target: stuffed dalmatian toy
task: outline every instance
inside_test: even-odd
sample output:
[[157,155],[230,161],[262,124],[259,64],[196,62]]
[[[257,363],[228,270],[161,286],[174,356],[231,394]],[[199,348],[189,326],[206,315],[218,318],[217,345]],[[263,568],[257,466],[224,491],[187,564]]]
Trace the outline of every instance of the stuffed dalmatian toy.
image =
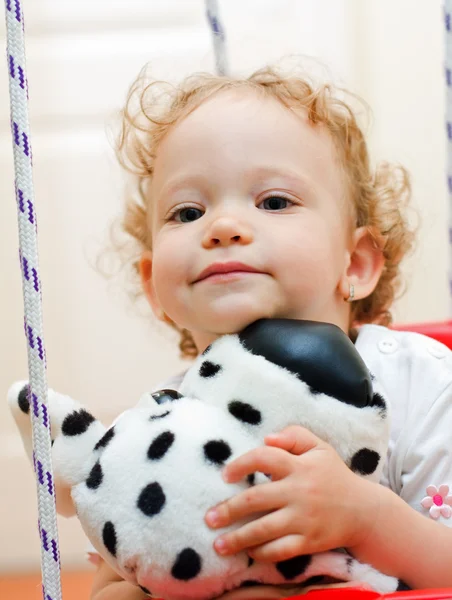
[[[221,558],[212,547],[219,532],[208,528],[203,519],[209,508],[251,486],[268,484],[268,478],[259,472],[234,485],[223,482],[220,471],[226,463],[262,444],[265,436],[292,424],[302,425],[333,446],[350,469],[364,477],[379,481],[389,438],[389,406],[348,337],[334,325],[306,321],[259,320],[237,335],[227,335],[212,343],[187,372],[179,391],[165,390],[143,396],[137,406],[122,413],[108,430],[71,397],[49,390],[49,410],[58,512],[69,516],[76,513],[85,532],[97,551],[124,579],[139,586],[150,595],[171,600],[209,600],[238,587],[266,583],[275,585],[317,581],[322,578],[365,581],[380,593],[401,589],[399,581],[355,560],[343,550],[300,556],[274,564],[254,562],[245,552]],[[9,390],[9,402],[27,450],[31,457],[28,386],[18,382]],[[232,531],[247,520],[224,529]]]

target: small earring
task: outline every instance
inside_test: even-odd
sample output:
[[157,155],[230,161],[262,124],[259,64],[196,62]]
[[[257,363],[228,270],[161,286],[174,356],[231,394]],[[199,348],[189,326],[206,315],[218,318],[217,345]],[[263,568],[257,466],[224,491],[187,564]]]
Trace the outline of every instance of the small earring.
[[353,284],[349,284],[349,295],[346,299],[347,302],[353,302],[355,298],[355,289]]

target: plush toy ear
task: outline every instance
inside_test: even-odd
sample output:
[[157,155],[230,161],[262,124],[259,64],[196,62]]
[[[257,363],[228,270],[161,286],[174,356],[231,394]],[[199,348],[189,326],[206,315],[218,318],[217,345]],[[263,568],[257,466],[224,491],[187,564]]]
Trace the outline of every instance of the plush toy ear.
[[[59,513],[65,516],[71,516],[76,513],[71,496],[71,487],[82,481],[87,477],[95,459],[94,447],[106,431],[105,427],[97,420],[80,404],[68,396],[60,394],[49,388],[48,395],[47,417],[50,423],[52,443],[52,460],[53,464],[57,509]],[[21,435],[24,447],[31,462],[33,460],[33,449],[30,410],[43,411],[30,397],[28,382],[22,381],[12,385],[8,392],[8,400],[10,408]]]

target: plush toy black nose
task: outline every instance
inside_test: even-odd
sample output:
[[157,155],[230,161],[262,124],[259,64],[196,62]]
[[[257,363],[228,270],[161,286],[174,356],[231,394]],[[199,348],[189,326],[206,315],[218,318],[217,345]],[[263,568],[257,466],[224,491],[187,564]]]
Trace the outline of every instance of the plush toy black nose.
[[289,370],[308,385],[313,393],[324,393],[345,403],[361,408],[372,405],[372,385],[369,371],[348,336],[337,326],[327,323],[300,320],[278,319],[262,319],[250,325],[239,334],[239,338],[244,348],[253,354],[259,355],[276,364]]
[[163,404],[167,402],[172,402],[180,399],[183,397],[180,393],[175,390],[169,389],[165,389],[152,393],[152,397],[158,405]]

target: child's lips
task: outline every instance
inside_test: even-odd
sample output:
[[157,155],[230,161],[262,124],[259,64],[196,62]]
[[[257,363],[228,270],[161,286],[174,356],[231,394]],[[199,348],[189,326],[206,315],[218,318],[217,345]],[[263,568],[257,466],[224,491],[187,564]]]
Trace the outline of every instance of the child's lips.
[[217,262],[212,264],[202,271],[193,283],[196,283],[207,280],[214,281],[230,281],[242,277],[246,274],[262,274],[263,272],[256,268],[246,264],[238,262],[229,262],[221,263]]
[[199,281],[203,282],[207,281],[212,283],[231,282],[243,278],[244,276],[248,276],[258,274],[260,274],[256,272],[238,271],[233,271],[226,273],[214,273]]

